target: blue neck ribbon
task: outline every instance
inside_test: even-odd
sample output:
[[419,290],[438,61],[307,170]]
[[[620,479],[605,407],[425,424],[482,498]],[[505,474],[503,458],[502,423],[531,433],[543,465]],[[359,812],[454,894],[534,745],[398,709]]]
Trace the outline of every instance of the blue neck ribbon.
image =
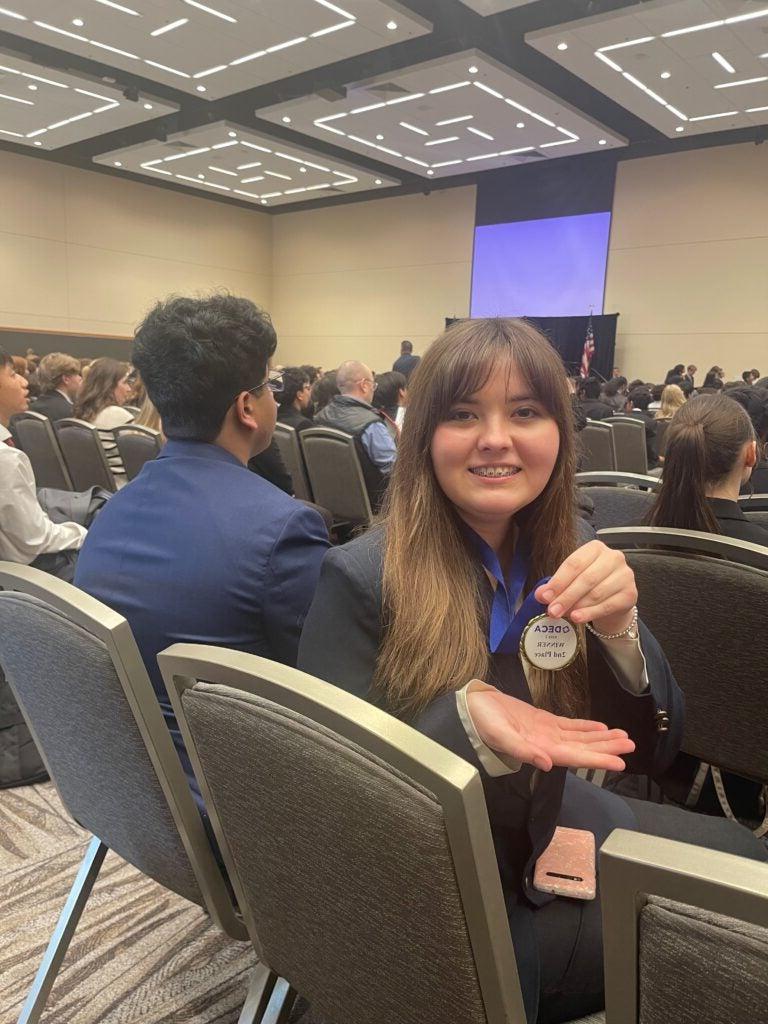
[[492,653],[518,653],[522,634],[529,621],[536,616],[546,613],[546,605],[541,604],[534,596],[536,590],[552,577],[544,577],[537,582],[523,601],[519,609],[514,611],[523,592],[528,574],[529,552],[525,543],[518,542],[508,574],[504,575],[496,553],[478,534],[469,529],[469,535],[481,558],[483,565],[496,581],[489,626],[489,648]]

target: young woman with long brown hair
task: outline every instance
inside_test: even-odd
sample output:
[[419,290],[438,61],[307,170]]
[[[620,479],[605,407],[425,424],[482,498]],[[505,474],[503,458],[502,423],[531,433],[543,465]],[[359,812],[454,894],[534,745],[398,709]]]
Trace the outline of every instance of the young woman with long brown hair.
[[134,414],[123,408],[134,392],[128,379],[130,365],[104,356],[93,361],[85,378],[76,402],[74,412],[75,417],[95,425],[99,430],[99,434],[112,471],[120,479],[126,475],[112,431],[116,428],[132,421]]
[[663,478],[656,500],[647,518],[649,525],[715,533],[768,546],[768,529],[748,519],[738,502],[741,487],[749,479],[758,458],[756,433],[748,413],[738,402],[724,394],[699,396],[690,400],[675,415],[666,435],[666,454]]
[[[592,831],[599,845],[615,827],[657,831],[765,859],[765,849],[750,833],[730,823],[621,798],[566,773],[567,766],[658,773],[675,757],[682,733],[682,698],[657,643],[636,619],[634,577],[622,556],[578,530],[575,508],[575,447],[572,412],[563,364],[547,339],[522,320],[492,319],[457,322],[435,341],[414,373],[408,412],[381,522],[362,536],[326,555],[317,592],[302,635],[298,666],[390,710],[475,765],[482,776],[529,1022],[570,1020],[604,1005],[599,903],[553,897],[532,887],[533,868],[559,825]],[[575,659],[559,671],[530,667],[529,621],[544,612],[580,637]]]

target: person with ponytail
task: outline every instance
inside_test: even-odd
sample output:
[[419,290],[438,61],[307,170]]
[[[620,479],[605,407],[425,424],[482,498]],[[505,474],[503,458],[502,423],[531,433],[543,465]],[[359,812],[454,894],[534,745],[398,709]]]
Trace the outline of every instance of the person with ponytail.
[[748,519],[738,503],[740,488],[748,481],[757,462],[757,441],[752,422],[743,406],[726,395],[699,395],[685,404],[675,415],[667,431],[664,473],[656,500],[647,517],[650,526],[668,527],[713,533],[768,546],[768,529]]
[[[733,823],[621,797],[579,779],[566,768],[596,768],[654,775],[663,771],[680,748],[684,702],[662,651],[637,616],[635,579],[622,553],[606,548],[576,516],[574,421],[563,364],[548,339],[523,320],[495,318],[458,321],[445,331],[422,357],[381,519],[367,533],[325,555],[318,588],[300,639],[298,667],[379,705],[473,764],[482,778],[528,1021],[553,1024],[599,1010],[604,1004],[599,900],[588,902],[544,894],[532,885],[534,866],[559,825],[593,832],[598,847],[617,826],[660,834],[765,860],[768,852],[750,832]],[[533,665],[528,642],[535,622],[571,635],[572,661]]]

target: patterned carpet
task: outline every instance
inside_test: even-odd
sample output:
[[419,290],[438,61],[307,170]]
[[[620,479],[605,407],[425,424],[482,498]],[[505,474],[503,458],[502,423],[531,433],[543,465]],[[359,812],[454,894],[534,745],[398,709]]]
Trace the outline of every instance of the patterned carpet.
[[[51,993],[42,1024],[236,1024],[255,957],[250,944],[234,942],[208,923],[205,914],[197,907],[160,887],[110,852],[105,862]],[[0,1023],[11,1024],[16,1020],[83,855],[89,837],[66,816],[52,784],[0,790]]]

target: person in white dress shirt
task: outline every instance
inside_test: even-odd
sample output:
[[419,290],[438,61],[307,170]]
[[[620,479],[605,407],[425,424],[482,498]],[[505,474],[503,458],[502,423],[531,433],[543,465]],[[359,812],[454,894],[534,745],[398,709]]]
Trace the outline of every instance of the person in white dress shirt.
[[[74,522],[54,523],[42,509],[37,499],[35,477],[28,456],[15,446],[8,427],[11,417],[27,410],[28,401],[28,384],[25,378],[15,371],[11,357],[0,348],[0,559],[34,566],[50,571],[55,560],[55,574],[71,580],[74,571],[75,553],[80,549],[87,533],[86,528]],[[70,553],[71,557],[52,559],[62,553]]]

